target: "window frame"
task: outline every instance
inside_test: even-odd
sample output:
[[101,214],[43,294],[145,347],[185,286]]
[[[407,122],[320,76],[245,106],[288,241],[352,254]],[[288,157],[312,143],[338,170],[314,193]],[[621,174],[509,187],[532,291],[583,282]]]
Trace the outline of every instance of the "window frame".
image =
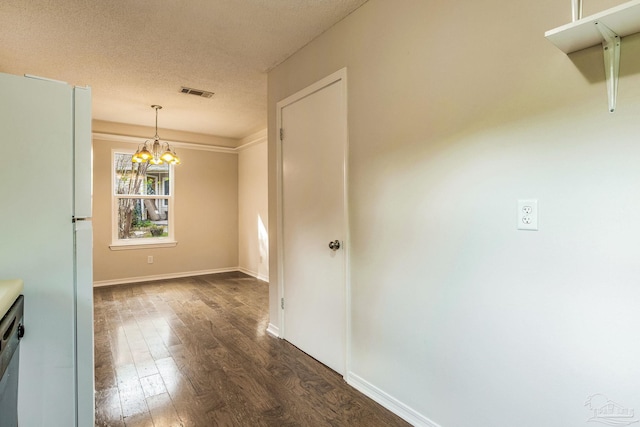
[[[115,148],[111,150],[111,225],[111,239],[110,250],[125,250],[174,247],[178,243],[175,239],[175,213],[174,208],[175,202],[174,165],[168,163],[169,194],[160,195],[156,194],[116,194],[116,154],[134,155],[135,150],[120,148]],[[164,237],[146,237],[134,239],[118,239],[118,199],[137,199],[166,200],[168,213],[167,218],[168,236]],[[164,185],[164,179],[161,184]]]

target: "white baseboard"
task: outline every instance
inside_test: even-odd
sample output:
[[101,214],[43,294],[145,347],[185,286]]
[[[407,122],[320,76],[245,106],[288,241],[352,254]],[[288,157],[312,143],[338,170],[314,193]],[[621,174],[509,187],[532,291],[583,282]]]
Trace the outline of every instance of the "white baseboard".
[[384,407],[413,425],[420,427],[441,427],[441,426],[406,405],[350,371],[345,378],[348,384],[372,399]]
[[256,272],[247,269],[243,267],[238,267],[238,271],[242,272],[253,277],[258,279],[262,281],[268,282],[269,280],[268,276],[265,276]]
[[271,323],[270,322],[266,331],[268,334],[276,338],[279,338],[279,327],[276,326]]
[[100,281],[95,281],[93,285],[95,287],[107,286],[132,283],[179,278],[212,274],[240,271],[238,267],[234,267],[232,268],[227,268],[217,269],[186,272],[164,274],[149,276],[134,277]]

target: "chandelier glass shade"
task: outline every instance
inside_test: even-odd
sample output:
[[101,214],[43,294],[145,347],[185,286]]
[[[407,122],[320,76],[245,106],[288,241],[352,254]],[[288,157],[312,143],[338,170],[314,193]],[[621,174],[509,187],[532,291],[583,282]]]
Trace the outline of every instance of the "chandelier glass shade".
[[163,106],[155,105],[150,106],[156,110],[155,134],[153,142],[149,140],[145,141],[141,147],[139,146],[137,151],[132,157],[132,161],[136,163],[142,163],[147,162],[151,164],[157,165],[165,163],[177,165],[180,164],[180,160],[175,151],[169,144],[168,142],[161,142],[158,133],[158,111]]

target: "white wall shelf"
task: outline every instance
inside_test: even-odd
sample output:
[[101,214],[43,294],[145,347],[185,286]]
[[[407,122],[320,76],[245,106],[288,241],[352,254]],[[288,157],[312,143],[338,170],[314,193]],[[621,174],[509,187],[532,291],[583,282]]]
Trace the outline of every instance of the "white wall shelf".
[[628,2],[545,32],[545,37],[566,54],[601,44],[603,48],[605,72],[606,77],[610,112],[615,112],[619,72],[620,50],[620,41],[622,37],[640,32],[640,0],[633,0]]
[[603,42],[602,36],[596,27],[596,22],[600,22],[619,36],[622,37],[640,32],[640,0],[633,0],[623,4],[576,21],[545,32],[545,37],[566,54],[597,45]]

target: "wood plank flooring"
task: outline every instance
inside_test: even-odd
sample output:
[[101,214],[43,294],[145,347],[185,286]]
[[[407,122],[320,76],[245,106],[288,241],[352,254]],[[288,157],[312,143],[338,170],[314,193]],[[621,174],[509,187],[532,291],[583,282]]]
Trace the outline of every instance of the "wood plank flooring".
[[340,376],[285,341],[265,334],[268,323],[268,285],[242,273],[225,273],[205,276],[99,288],[95,288],[96,426],[113,427],[295,426],[408,426],[405,422],[346,384]]

